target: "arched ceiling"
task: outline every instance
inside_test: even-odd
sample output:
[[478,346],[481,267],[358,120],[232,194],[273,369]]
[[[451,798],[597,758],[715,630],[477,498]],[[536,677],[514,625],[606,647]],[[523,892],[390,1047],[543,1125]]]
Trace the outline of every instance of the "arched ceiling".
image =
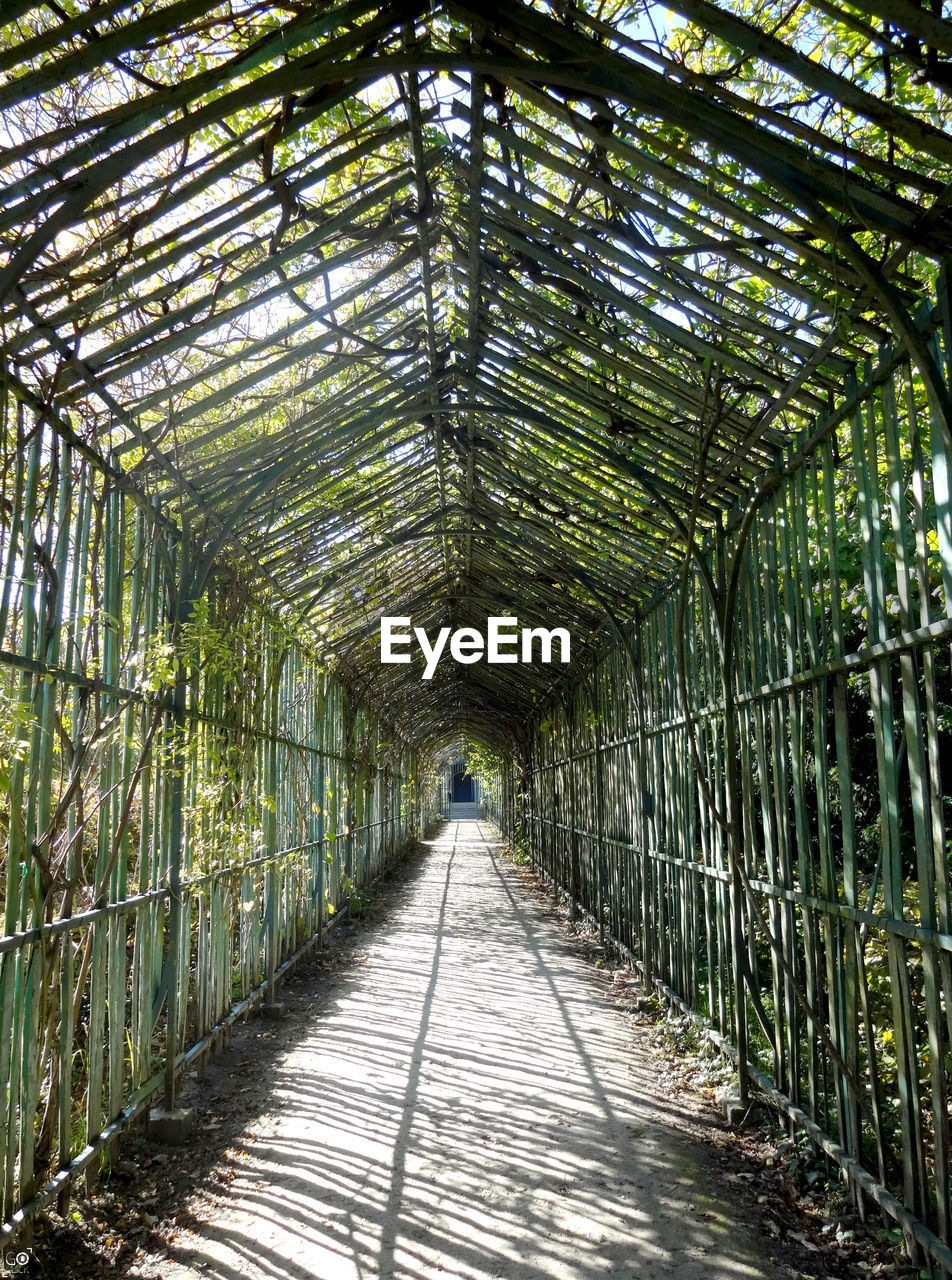
[[942,382],[910,318],[950,247],[952,23],[905,0],[873,3],[673,0],[664,5],[511,0],[504,6],[179,0],[12,3],[0,39],[3,184],[0,310],[9,386],[127,484],[162,500],[206,554],[230,557],[280,611],[327,647],[349,680],[411,733],[445,741],[461,727],[511,727],[532,711],[560,668],[442,664],[431,683],[415,667],[379,665],[378,617],[405,614],[426,629],[478,625],[491,613],[573,630],[577,658],[671,581],[683,553],[679,520],[712,530],[815,417],[835,405],[851,368],[887,341],[906,340],[942,413]]

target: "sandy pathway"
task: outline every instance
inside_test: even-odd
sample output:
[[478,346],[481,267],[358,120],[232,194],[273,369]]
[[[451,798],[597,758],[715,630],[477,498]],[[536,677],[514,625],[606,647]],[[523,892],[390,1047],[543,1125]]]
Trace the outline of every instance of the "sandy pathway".
[[227,1198],[199,1195],[190,1207],[201,1224],[196,1232],[178,1236],[161,1268],[169,1280],[200,1276],[332,1280],[516,1280],[675,1277],[679,1280],[776,1277],[678,1132],[666,1126],[649,1065],[634,1054],[624,1019],[595,994],[586,964],[569,952],[556,924],[541,917],[512,868],[498,861],[489,826],[472,821],[450,824],[435,844],[404,910],[373,937],[367,962],[350,977],[343,998],[314,1021],[308,1036],[277,1058],[271,1112],[252,1123]]

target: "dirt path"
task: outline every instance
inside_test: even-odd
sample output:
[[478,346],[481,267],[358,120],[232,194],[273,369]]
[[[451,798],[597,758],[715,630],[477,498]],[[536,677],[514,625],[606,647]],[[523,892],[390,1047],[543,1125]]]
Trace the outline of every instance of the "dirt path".
[[538,1280],[653,1279],[701,1280],[778,1276],[696,1150],[666,1121],[651,1059],[634,1048],[624,1018],[595,995],[592,972],[568,948],[556,924],[542,917],[512,867],[499,861],[489,826],[472,821],[450,824],[433,844],[423,872],[399,915],[373,937],[365,962],[348,976],[332,1008],[315,1018],[306,1037],[276,1058],[269,1112],[250,1123],[229,1167],[188,1205],[194,1230],[179,1233],[161,1260],[155,1256],[127,1274],[197,1277],[309,1280]]

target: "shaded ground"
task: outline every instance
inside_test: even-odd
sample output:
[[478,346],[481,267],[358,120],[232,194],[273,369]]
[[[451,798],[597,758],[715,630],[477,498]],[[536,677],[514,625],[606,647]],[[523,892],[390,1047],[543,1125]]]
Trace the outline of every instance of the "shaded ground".
[[570,935],[549,903],[541,912],[520,871],[500,859],[483,823],[452,824],[385,894],[393,918],[376,929],[343,925],[328,953],[299,970],[285,993],[292,1016],[277,1025],[254,1019],[190,1090],[204,1117],[197,1139],[183,1150],[127,1141],[106,1192],[87,1206],[81,1224],[57,1224],[37,1238],[35,1260],[44,1274],[183,1280],[273,1277],[382,1280],[588,1278],[712,1277],[890,1274],[888,1261],[848,1263],[841,1224],[817,1220],[760,1160],[755,1138],[724,1131],[681,1065],[673,1070],[648,1043],[654,1033],[622,974],[591,968],[605,959],[593,940]]
[[910,1260],[902,1247],[902,1234],[893,1221],[857,1207],[845,1189],[836,1165],[816,1150],[803,1133],[791,1133],[787,1118],[769,1109],[757,1112],[750,1126],[734,1127],[723,1122],[720,1095],[736,1090],[734,1071],[701,1033],[693,1019],[669,1011],[658,996],[646,996],[639,977],[627,966],[611,967],[619,960],[610,945],[600,945],[594,921],[570,921],[566,908],[527,866],[521,876],[545,916],[559,921],[578,954],[595,966],[600,994],[625,1016],[632,1034],[632,1052],[651,1050],[660,1097],[667,1101],[666,1123],[702,1145],[708,1176],[718,1180],[760,1240],[764,1250],[789,1276],[854,1278],[871,1276],[929,1280],[933,1273]]
[[275,1059],[272,1104],[240,1146],[229,1151],[217,1185],[202,1191],[190,1202],[191,1229],[126,1274],[144,1276],[282,1276],[326,1280],[450,1277],[567,1278],[750,1277],[775,1275],[684,1137],[668,1128],[651,1067],[630,1058],[624,1021],[592,994],[590,972],[566,948],[556,928],[529,907],[512,874],[493,858],[484,823],[453,823],[434,845],[411,899],[371,945],[365,959],[309,1036]]

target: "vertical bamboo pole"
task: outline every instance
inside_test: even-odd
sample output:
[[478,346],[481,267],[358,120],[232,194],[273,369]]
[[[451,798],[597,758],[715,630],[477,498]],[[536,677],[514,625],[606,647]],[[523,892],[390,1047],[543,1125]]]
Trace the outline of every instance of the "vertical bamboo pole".
[[[180,651],[176,661],[175,680],[168,722],[172,743],[170,755],[171,773],[168,800],[169,823],[166,868],[169,895],[168,936],[163,983],[166,1005],[164,1079],[163,1107],[169,1112],[175,1108],[176,1098],[180,1011],[179,991],[184,912],[182,880],[185,769],[187,756],[185,742],[187,695],[189,678],[188,655]],[[179,549],[176,619],[179,631],[191,620],[193,603],[191,589],[190,546],[187,525],[183,525]]]
[[[733,662],[733,632],[737,622],[734,617],[723,616],[720,620],[722,642],[724,646],[721,668],[721,697],[723,702],[724,776],[724,790],[727,845],[730,874],[730,894],[731,944],[733,963],[735,1038],[737,1053],[737,1083],[740,1102],[745,1105],[749,1097],[749,1052],[745,988],[743,976],[743,964],[746,942],[745,899],[739,864],[744,855],[740,809],[741,788],[738,774],[739,750]],[[726,570],[723,532],[719,526],[715,559],[719,599],[726,600]]]

